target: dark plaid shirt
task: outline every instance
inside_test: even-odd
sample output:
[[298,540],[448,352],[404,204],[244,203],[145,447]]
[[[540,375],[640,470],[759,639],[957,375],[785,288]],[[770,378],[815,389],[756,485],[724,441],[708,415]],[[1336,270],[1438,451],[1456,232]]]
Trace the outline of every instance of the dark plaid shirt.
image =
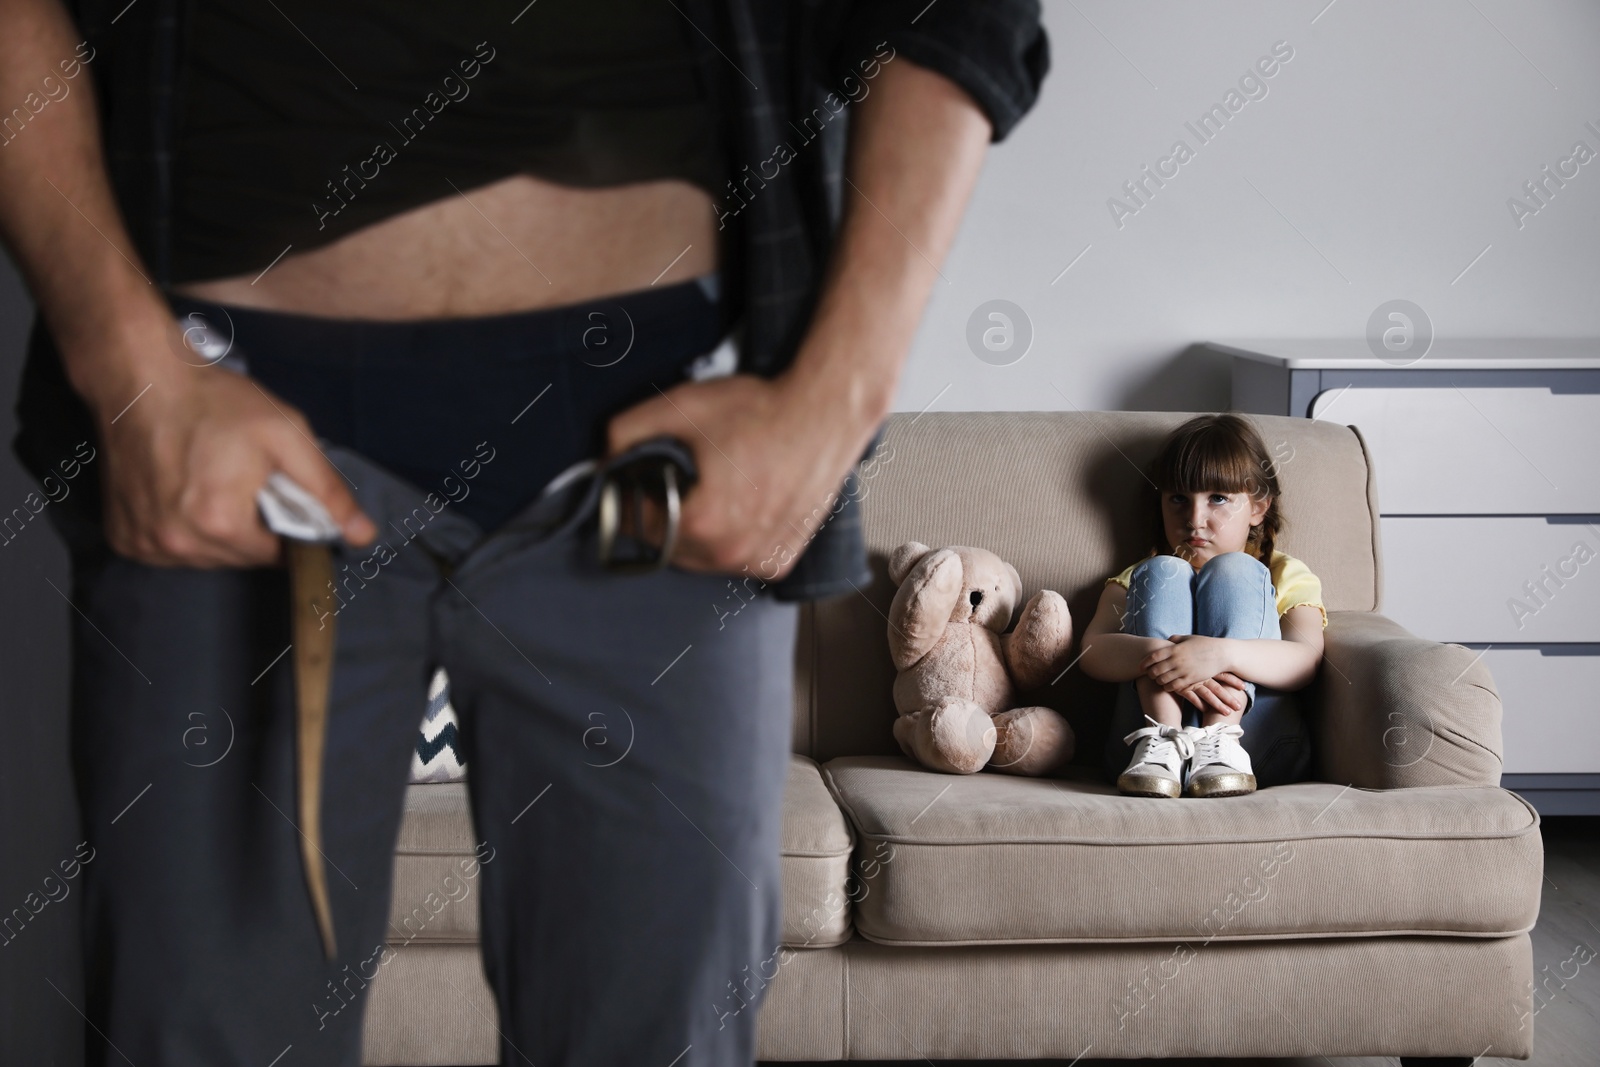
[[[716,130],[727,147],[732,188],[717,202],[724,276],[732,281],[728,297],[742,320],[739,370],[770,377],[790,364],[809,322],[840,217],[846,124],[843,102],[871,91],[872,57],[902,56],[949,77],[971,95],[992,122],[992,141],[1001,141],[1033,105],[1050,62],[1036,0],[667,0],[692,24],[698,67],[707,84]],[[80,0],[72,5],[80,30],[96,50],[94,66],[110,176],[134,241],[164,289],[169,282],[176,74],[180,70],[186,0]],[[780,600],[805,600],[834,595],[870,581],[860,517],[861,475],[853,471],[839,489],[844,501],[817,501],[825,524],[804,547],[794,571],[772,586]],[[36,327],[34,349],[51,347]],[[878,448],[881,424],[862,459]],[[521,4],[510,0],[507,21]]]

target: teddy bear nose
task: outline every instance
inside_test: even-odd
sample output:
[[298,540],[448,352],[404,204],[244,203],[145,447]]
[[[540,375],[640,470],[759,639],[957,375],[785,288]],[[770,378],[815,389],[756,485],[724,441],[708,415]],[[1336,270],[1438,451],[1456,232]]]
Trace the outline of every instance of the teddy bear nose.
[[975,590],[970,593],[969,599],[972,607],[976,608],[981,602],[983,598],[983,592]]

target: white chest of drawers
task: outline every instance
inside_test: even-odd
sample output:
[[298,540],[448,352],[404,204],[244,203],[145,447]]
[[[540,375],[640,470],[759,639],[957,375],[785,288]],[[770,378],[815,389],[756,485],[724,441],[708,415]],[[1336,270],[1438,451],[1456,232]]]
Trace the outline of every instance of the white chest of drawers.
[[1600,814],[1600,631],[1600,340],[1440,340],[1418,361],[1401,366],[1378,358],[1357,340],[1244,340],[1213,342],[1201,347],[1233,362],[1233,407],[1238,411],[1327,419],[1358,427],[1372,452],[1377,479],[1384,575],[1383,612],[1419,635],[1480,650],[1503,698],[1504,785],[1524,795],[1545,814]]

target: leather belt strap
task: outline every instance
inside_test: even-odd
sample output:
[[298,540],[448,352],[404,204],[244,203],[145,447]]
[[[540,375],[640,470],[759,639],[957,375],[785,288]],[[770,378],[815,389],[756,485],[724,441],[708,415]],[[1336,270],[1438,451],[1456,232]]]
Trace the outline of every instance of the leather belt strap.
[[318,613],[318,603],[332,586],[334,571],[330,545],[284,537],[291,586],[293,655],[296,693],[296,737],[297,807],[304,875],[326,955],[329,960],[336,958],[336,941],[324,867],[321,826],[321,790],[337,617],[331,612]]

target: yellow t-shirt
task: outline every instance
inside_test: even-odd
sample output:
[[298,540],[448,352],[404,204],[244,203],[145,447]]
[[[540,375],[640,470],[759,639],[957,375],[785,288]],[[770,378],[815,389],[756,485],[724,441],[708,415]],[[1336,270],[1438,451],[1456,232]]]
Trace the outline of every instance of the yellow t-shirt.
[[[1328,625],[1327,611],[1323,604],[1320,580],[1302,561],[1274,549],[1269,571],[1276,593],[1276,607],[1280,618],[1292,608],[1303,605],[1315,606],[1321,612],[1323,629]],[[1136,563],[1117,575],[1107,579],[1107,583],[1115,582],[1127,589]]]

